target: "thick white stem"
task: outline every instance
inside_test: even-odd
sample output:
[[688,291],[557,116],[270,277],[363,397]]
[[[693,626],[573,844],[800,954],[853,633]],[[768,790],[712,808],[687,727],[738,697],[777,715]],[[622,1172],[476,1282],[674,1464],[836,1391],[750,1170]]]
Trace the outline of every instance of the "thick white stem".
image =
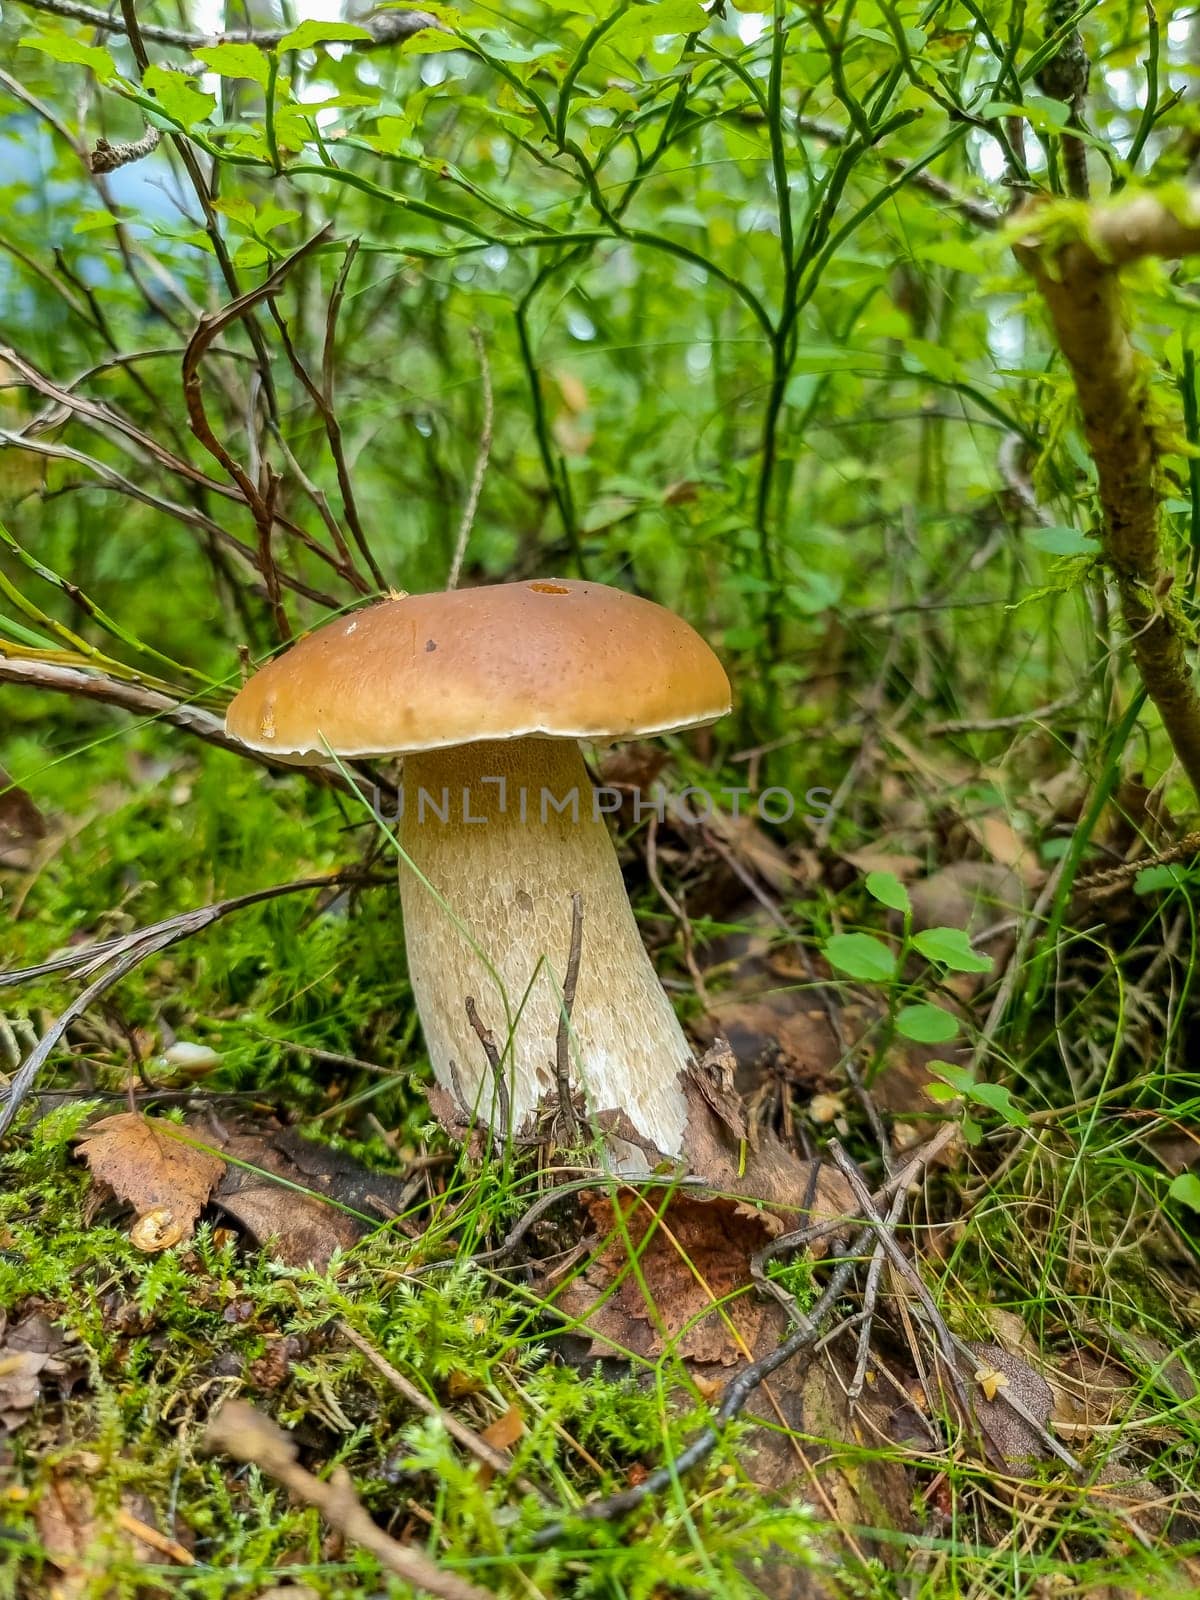
[[555,1056],[576,891],[583,896],[581,964],[570,1026],[571,1085],[584,1092],[590,1111],[623,1110],[639,1133],[668,1155],[679,1153],[687,1114],[677,1076],[692,1054],[642,944],[610,837],[576,743],[532,737],[427,752],[406,757],[401,838],[405,853],[435,892],[402,860],[400,878],[409,969],[429,1053],[438,1081],[496,1123],[501,1113],[482,1047],[464,1008],[469,996],[502,1050],[514,1131],[555,1087]]

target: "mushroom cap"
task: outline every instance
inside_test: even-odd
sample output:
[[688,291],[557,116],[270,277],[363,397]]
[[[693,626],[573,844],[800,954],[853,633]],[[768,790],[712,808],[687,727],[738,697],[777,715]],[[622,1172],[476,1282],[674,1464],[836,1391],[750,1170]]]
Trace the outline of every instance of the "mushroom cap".
[[344,757],[378,756],[525,736],[609,740],[673,731],[714,721],[730,709],[730,686],[722,666],[708,644],[681,618],[650,601],[598,583],[556,578],[410,596],[381,602],[325,625],[260,669],[227,708],[227,731],[251,748],[291,761],[321,761],[330,750]]

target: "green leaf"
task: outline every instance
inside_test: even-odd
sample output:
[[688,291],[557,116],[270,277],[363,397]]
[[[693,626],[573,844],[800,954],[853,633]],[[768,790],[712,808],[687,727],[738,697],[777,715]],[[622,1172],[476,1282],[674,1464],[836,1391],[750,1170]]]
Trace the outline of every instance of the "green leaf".
[[948,1103],[959,1098],[959,1092],[947,1083],[934,1081],[925,1086],[925,1092],[928,1098],[938,1103]]
[[703,30],[708,22],[708,15],[697,0],[655,0],[655,3],[634,5],[605,35],[605,43],[618,47],[625,52],[636,51],[655,37],[684,35]]
[[948,1012],[933,1004],[921,1003],[901,1008],[896,1017],[896,1029],[902,1036],[915,1042],[934,1044],[946,1042],[955,1037],[959,1030],[958,1020]]
[[1200,1213],[1200,1176],[1190,1172],[1179,1174],[1172,1182],[1168,1190],[1169,1198]]
[[1159,864],[1140,869],[1134,880],[1134,892],[1140,895],[1163,890],[1183,887],[1191,881],[1188,872],[1179,865]]
[[195,56],[221,77],[252,80],[265,88],[269,80],[270,64],[267,56],[262,49],[251,43],[230,43],[222,43],[195,50]]
[[943,383],[952,383],[960,376],[959,365],[952,352],[942,345],[919,339],[910,338],[905,341],[904,348],[905,363],[907,367],[923,371]]
[[1029,1126],[1029,1119],[1013,1101],[1010,1091],[1001,1085],[976,1082],[970,1069],[941,1061],[930,1062],[930,1068],[943,1082],[942,1088],[935,1084],[928,1085],[926,1091],[933,1099],[943,1101],[948,1097],[944,1090],[947,1086],[952,1094],[960,1095],[973,1104],[985,1107],[1011,1126],[1024,1128]]
[[853,979],[870,982],[888,983],[895,977],[896,958],[893,950],[879,939],[863,933],[833,935],[822,946],[824,955],[834,969]]
[[1066,128],[1071,114],[1070,107],[1063,102],[1050,97],[1035,94],[1029,96],[1022,105],[1001,101],[992,101],[983,106],[980,114],[984,119],[991,120],[1012,116],[1019,116],[1027,119],[1032,127],[1041,132],[1060,132]]
[[417,55],[441,53],[471,48],[450,33],[440,30],[426,28],[410,36],[401,46],[401,53],[405,55]]
[[907,890],[901,881],[892,873],[884,871],[872,871],[866,877],[865,886],[869,894],[876,900],[889,908],[907,915],[911,912],[911,904]]
[[165,113],[175,121],[189,128],[210,116],[216,105],[215,97],[196,88],[193,80],[183,73],[152,65],[146,69],[142,79],[145,88],[152,91]]
[[412,139],[415,131],[411,118],[404,116],[388,116],[379,116],[376,123],[376,135],[369,141],[383,153],[389,155],[397,155],[403,152],[408,141]]
[[101,83],[109,82],[117,73],[116,65],[108,51],[101,47],[86,44],[67,34],[49,34],[42,36],[25,36],[19,42],[20,46],[40,51],[53,59],[63,63],[84,65],[90,69]]
[[806,616],[817,615],[837,604],[843,594],[843,585],[837,577],[817,572],[809,571],[801,574],[798,580],[788,584],[786,588],[787,599],[797,612]]
[[72,230],[73,234],[81,234],[112,226],[117,224],[122,220],[107,210],[86,212],[74,225]]
[[1055,556],[1099,556],[1100,548],[1096,540],[1071,527],[1058,525],[1035,530],[1028,536],[1030,545],[1041,552]]
[[1009,1125],[1021,1128],[1028,1128],[1030,1120],[1013,1101],[1011,1093],[1007,1088],[1000,1085],[988,1083],[979,1083],[974,1086],[968,1096],[973,1104],[982,1105],[996,1114]]
[[967,934],[961,929],[938,927],[921,932],[914,937],[913,944],[922,955],[952,971],[968,973],[985,973],[990,971],[994,963],[991,957],[977,953],[972,947]]
[[253,228],[257,233],[264,234],[278,227],[297,221],[301,215],[297,209],[277,206],[273,201],[267,200],[257,207],[253,217]]
[[365,28],[352,24],[314,20],[310,19],[302,22],[282,39],[277,48],[281,51],[306,49],[320,43],[331,42],[356,42],[373,40],[373,35]]

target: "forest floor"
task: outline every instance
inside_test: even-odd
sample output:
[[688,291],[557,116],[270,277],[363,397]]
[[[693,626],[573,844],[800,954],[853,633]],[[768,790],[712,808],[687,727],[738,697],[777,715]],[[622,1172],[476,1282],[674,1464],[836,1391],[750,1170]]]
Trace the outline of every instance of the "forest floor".
[[[170,749],[145,730],[130,743],[96,739],[86,804],[65,766],[44,771],[38,807],[15,788],[3,800],[4,1046],[11,1071],[55,1022],[67,1024],[28,1114],[6,1144],[0,1215],[1,1594],[89,1600],[161,1594],[284,1600],[407,1592],[410,1578],[447,1595],[1181,1595],[1200,1592],[1200,1405],[1195,1254],[1196,1084],[1153,1070],[1165,1031],[1187,1044],[1189,879],[1171,863],[1146,864],[1124,799],[1102,818],[1103,859],[1143,863],[1063,882],[986,792],[923,810],[918,780],[889,782],[870,849],[847,856],[821,839],[785,850],[754,822],[722,829],[669,812],[662,826],[622,829],[628,878],[656,959],[711,1065],[738,1068],[724,1116],[739,1126],[749,1166],[777,1138],[813,1162],[795,1211],[842,1221],[796,1243],[788,1208],[686,1190],[666,1175],[627,1187],[601,1172],[595,1150],[455,1144],[429,1115],[390,862],[345,802],[322,798],[315,826],[304,780],[269,778],[215,749]],[[997,1018],[1025,1003],[1026,1069],[996,1069]],[[182,920],[177,910],[325,873],[330,882]],[[1064,929],[1053,971],[1039,971],[1027,944],[1030,909]],[[86,1007],[67,1005],[126,951],[127,975]],[[634,789],[658,764],[626,757],[614,776]]]

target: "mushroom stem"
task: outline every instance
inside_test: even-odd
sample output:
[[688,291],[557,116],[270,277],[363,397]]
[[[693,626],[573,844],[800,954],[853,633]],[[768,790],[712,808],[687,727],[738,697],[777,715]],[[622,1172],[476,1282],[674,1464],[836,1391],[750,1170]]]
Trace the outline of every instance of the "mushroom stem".
[[405,762],[400,840],[415,872],[402,860],[400,878],[410,975],[430,1057],[438,1081],[486,1119],[500,1120],[500,1098],[466,1009],[468,996],[499,1044],[513,1131],[518,1131],[555,1085],[556,1044],[572,935],[572,896],[582,894],[581,962],[570,1022],[570,1079],[592,1113],[618,1108],[665,1155],[680,1152],[687,1108],[678,1075],[693,1057],[641,941],[608,830],[579,749],[574,740],[528,737],[410,753]]

